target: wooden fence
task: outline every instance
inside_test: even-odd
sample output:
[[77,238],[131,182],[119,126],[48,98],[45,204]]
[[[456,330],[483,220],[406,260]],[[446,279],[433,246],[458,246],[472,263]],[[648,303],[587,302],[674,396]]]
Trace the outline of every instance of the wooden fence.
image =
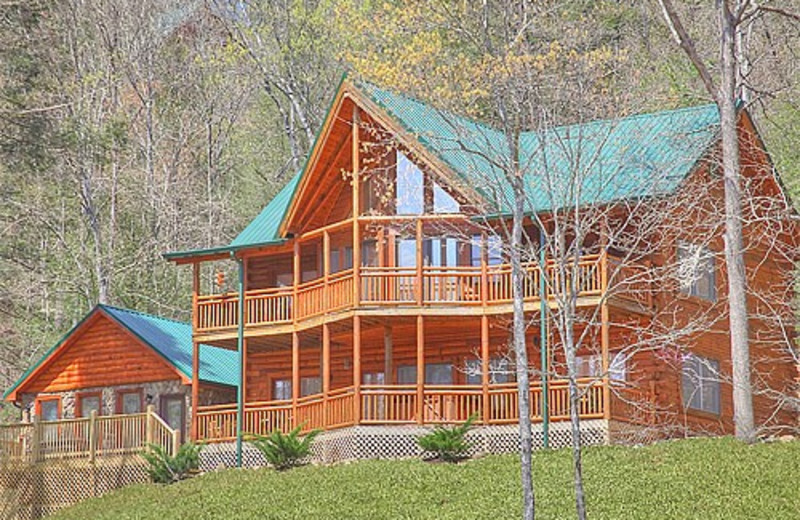
[[122,415],[98,416],[94,411],[89,417],[54,421],[41,421],[37,419],[30,423],[0,425],[0,456],[7,460],[37,462],[44,460],[68,458],[88,458],[93,461],[97,456],[126,455],[140,452],[149,445],[157,445],[163,447],[168,454],[175,454],[179,446],[179,432],[169,427],[150,405],[144,413]]

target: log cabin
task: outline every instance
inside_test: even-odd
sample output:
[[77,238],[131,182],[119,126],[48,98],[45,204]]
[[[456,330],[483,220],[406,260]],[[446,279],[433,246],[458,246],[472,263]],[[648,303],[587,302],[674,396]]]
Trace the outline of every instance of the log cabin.
[[197,401],[191,401],[192,367],[192,330],[189,324],[139,312],[100,304],[92,310],[51,348],[4,393],[3,398],[28,411],[25,416],[50,421],[87,417],[94,411],[98,416],[143,413],[150,404],[169,426],[185,435],[194,403],[210,405],[235,399],[237,380],[237,357],[229,350],[203,345],[199,376]]
[[[235,351],[242,357],[239,402],[199,407],[191,426],[194,440],[228,442],[239,435],[300,428],[330,430],[351,456],[409,455],[414,431],[477,416],[487,450],[513,449],[518,418],[515,358],[509,349],[513,291],[508,239],[512,190],[499,165],[508,154],[507,139],[496,129],[432,107],[415,99],[344,78],[304,166],[228,246],[165,254],[168,260],[193,266],[193,401],[198,402],[205,344]],[[732,391],[721,219],[722,181],[715,166],[719,145],[719,115],[715,105],[706,105],[562,127],[546,132],[522,132],[518,141],[524,180],[526,254],[521,294],[527,323],[531,411],[537,445],[567,443],[570,406],[579,407],[584,442],[609,442],[630,433],[656,430],[671,435],[702,432],[722,435],[732,431]],[[746,269],[751,291],[772,291],[773,300],[750,296],[756,416],[764,430],[796,424],[798,411],[786,403],[798,392],[793,347],[792,282],[797,229],[784,219],[778,231],[756,219],[746,224]],[[751,196],[771,208],[791,206],[748,113],[741,112],[743,173]],[[582,337],[574,363],[582,397],[571,406],[565,376],[564,331],[556,326],[564,280],[575,290],[576,333]],[[557,233],[559,210],[577,200],[580,214],[603,209],[568,260],[546,256]],[[203,274],[203,266],[232,259],[238,271],[238,290],[230,292]],[[562,194],[560,185],[576,186],[575,156],[592,156],[580,169],[579,193]],[[658,220],[629,218],[639,204]],[[652,248],[630,247],[631,228],[637,232],[636,244],[652,243]],[[780,319],[759,314],[769,306]]]

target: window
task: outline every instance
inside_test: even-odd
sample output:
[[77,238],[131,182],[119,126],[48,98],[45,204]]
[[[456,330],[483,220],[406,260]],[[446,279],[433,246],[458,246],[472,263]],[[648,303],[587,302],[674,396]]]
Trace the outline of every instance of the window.
[[422,171],[414,164],[402,153],[397,151],[397,202],[396,206],[398,215],[411,215],[422,214],[424,211],[424,181]]
[[440,267],[453,266],[458,266],[458,243],[456,238],[438,237],[434,238],[426,239],[423,245],[424,247],[425,265]]
[[436,213],[441,213],[450,214],[459,213],[460,207],[458,203],[455,199],[436,183],[434,181],[433,186],[433,205],[434,203],[433,212]]
[[708,248],[687,243],[682,242],[678,244],[677,254],[678,258],[678,274],[682,292],[689,295],[712,301],[716,301],[716,283],[714,254]]
[[416,267],[416,241],[413,239],[407,239],[403,238],[397,240],[396,249],[396,265],[399,267]]
[[410,160],[402,153],[398,151],[396,164],[397,172],[397,192],[396,210],[398,215],[419,215],[427,212],[440,213],[459,213],[460,205],[448,192],[435,182],[430,182],[433,191],[427,195],[432,198],[432,208],[430,199],[426,202],[425,174]]
[[[503,260],[502,255],[502,243],[500,237],[495,235],[489,235],[487,238],[487,265],[492,266],[501,264]],[[481,264],[481,236],[476,235],[472,237],[471,246],[471,265],[478,268]]]
[[41,398],[36,401],[36,412],[42,421],[55,421],[60,419],[61,413],[61,398],[57,396],[52,397],[47,397]]
[[320,377],[305,377],[301,379],[301,397],[317,394],[322,392],[321,379]]
[[117,412],[123,414],[132,414],[141,413],[143,409],[142,398],[142,392],[140,388],[136,390],[119,392],[117,395]]
[[373,267],[378,265],[377,244],[376,240],[371,239],[362,241],[361,248],[362,254],[361,265],[368,267]]
[[682,374],[682,394],[684,408],[697,410],[716,414],[720,414],[720,399],[719,362],[705,357],[689,354],[683,359]]
[[92,411],[95,411],[97,416],[102,414],[101,403],[102,401],[101,392],[91,393],[79,394],[76,399],[76,404],[75,417],[77,418],[90,416]]
[[362,374],[362,383],[366,385],[381,385],[385,384],[385,376],[384,372],[367,372]]
[[[590,355],[582,355],[576,356],[576,369],[578,377],[603,377],[602,354],[592,354]],[[617,352],[616,354],[612,353],[609,354],[611,358],[609,364],[608,376],[610,381],[615,382],[624,382],[627,378],[627,356],[621,352]]]
[[[511,381],[511,368],[507,359],[503,358],[493,358],[489,360],[490,366],[490,376],[489,378],[490,384],[506,383]],[[467,362],[466,384],[473,385],[477,385],[482,384],[482,361],[474,359]]]
[[272,400],[292,400],[292,381],[289,379],[279,379],[277,380],[273,380],[272,385]]
[[[452,365],[444,363],[432,363],[425,365],[425,384],[433,384],[448,385],[453,383]],[[397,374],[398,384],[416,384],[417,380],[417,369],[415,365],[405,365],[397,367]]]

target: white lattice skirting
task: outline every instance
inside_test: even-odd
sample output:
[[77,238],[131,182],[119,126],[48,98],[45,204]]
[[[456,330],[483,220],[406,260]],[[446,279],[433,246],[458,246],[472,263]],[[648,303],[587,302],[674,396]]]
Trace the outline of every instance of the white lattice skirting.
[[[311,463],[331,463],[349,460],[366,459],[392,459],[426,456],[415,440],[420,436],[430,432],[432,427],[412,426],[357,426],[322,433],[317,437],[312,448]],[[519,446],[518,424],[496,426],[477,426],[466,436],[472,443],[471,455],[508,453],[517,451]],[[235,443],[219,443],[207,445],[201,453],[201,469],[208,470],[235,466]],[[581,421],[581,438],[583,445],[595,445],[608,443],[609,430],[608,421],[599,419]],[[558,422],[550,424],[550,445],[554,448],[564,447],[571,444],[570,422]],[[243,448],[243,467],[258,467],[266,465],[261,453],[246,442]],[[534,449],[541,449],[543,445],[542,424],[532,424]]]

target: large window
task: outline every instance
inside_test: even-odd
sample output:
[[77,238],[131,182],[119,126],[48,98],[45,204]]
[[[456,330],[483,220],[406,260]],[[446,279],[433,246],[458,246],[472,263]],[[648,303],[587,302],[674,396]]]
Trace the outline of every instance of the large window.
[[42,421],[55,421],[60,419],[61,411],[61,399],[57,396],[52,397],[47,397],[41,398],[36,401],[36,412]]
[[429,179],[429,186],[433,189],[426,198],[425,173],[402,153],[397,151],[397,187],[396,192],[397,196],[396,207],[397,215],[417,215],[425,213],[457,213],[461,210],[458,202],[444,189],[434,181]]
[[424,213],[424,177],[422,171],[402,153],[397,151],[397,202],[396,206],[398,215],[414,215]]
[[76,398],[76,407],[75,414],[76,418],[84,417],[89,417],[92,411],[96,412],[96,415],[102,415],[102,397],[100,392],[90,393],[79,394]]
[[292,400],[292,383],[291,379],[277,379],[272,381],[272,400]]
[[[440,385],[448,385],[453,383],[452,365],[445,363],[430,363],[425,365],[425,384]],[[404,365],[397,368],[397,376],[398,384],[416,384],[417,378],[417,369],[416,365]]]
[[[507,359],[503,358],[492,358],[489,362],[489,380],[490,384],[496,384],[511,382],[511,366]],[[466,384],[473,385],[477,385],[482,384],[482,360],[474,359],[467,362]]]
[[[503,262],[502,251],[502,242],[500,237],[496,235],[489,235],[487,238],[487,264],[490,266],[498,265]],[[481,255],[482,241],[481,236],[476,235],[472,237],[471,246],[471,265],[478,268],[481,264]]]
[[301,397],[318,394],[322,392],[322,386],[320,377],[302,377],[301,380]]
[[682,373],[682,394],[683,404],[685,408],[716,414],[720,414],[720,398],[719,361],[692,354],[688,354],[683,360]]
[[678,258],[678,274],[682,292],[689,295],[712,301],[716,301],[716,283],[714,254],[708,248],[688,243],[680,242],[677,250]]
[[117,398],[117,412],[123,414],[132,414],[141,413],[143,410],[143,394],[141,389],[135,390],[118,391]]
[[[576,369],[578,377],[592,377],[597,378],[603,376],[602,359],[601,354],[593,354],[589,355],[582,355],[576,356]],[[627,356],[621,352],[615,353],[609,353],[610,358],[609,365],[609,380],[613,382],[624,382],[627,378]]]

